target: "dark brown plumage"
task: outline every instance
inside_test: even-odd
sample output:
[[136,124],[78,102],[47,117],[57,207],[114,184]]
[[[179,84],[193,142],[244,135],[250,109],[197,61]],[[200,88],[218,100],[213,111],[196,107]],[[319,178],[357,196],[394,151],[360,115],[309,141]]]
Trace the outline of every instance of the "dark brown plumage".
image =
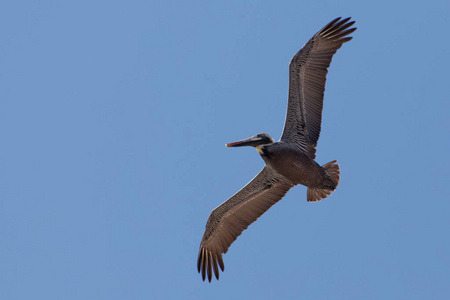
[[297,54],[293,57],[289,65],[289,95],[285,125],[280,141],[274,143],[273,139],[266,134],[262,133],[242,141],[227,144],[228,147],[251,146],[256,148],[264,160],[266,164],[262,171],[243,188],[229,199],[213,210],[208,219],[200,247],[197,265],[197,269],[202,275],[203,281],[207,277],[210,282],[214,271],[215,278],[219,279],[219,267],[224,272],[224,266],[222,254],[227,252],[228,248],[245,229],[285,195],[290,188],[298,184],[302,184],[308,187],[307,196],[307,201],[316,201],[327,197],[338,185],[340,177],[339,167],[334,160],[320,167],[315,161],[315,148],[320,135],[323,100],[327,71],[334,53],[346,42],[353,38],[347,36],[357,28],[350,28],[355,22],[349,22],[350,18],[344,19],[336,18],[311,38]]

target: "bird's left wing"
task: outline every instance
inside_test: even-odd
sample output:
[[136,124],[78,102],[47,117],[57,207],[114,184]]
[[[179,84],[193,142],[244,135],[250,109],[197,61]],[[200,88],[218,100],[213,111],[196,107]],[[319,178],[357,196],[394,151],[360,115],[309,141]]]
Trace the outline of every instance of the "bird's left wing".
[[249,183],[233,196],[222,204],[213,210],[208,219],[200,247],[197,265],[198,271],[202,273],[203,281],[208,274],[208,280],[211,281],[213,271],[218,280],[219,276],[218,264],[223,272],[224,266],[222,257],[222,253],[226,253],[229,247],[234,241],[249,225],[255,221],[274,204],[282,198],[293,185],[291,181],[280,175],[269,167],[265,166],[256,177],[252,179]]
[[327,70],[336,51],[341,47],[343,43],[350,41],[353,38],[347,36],[357,29],[355,28],[350,28],[355,22],[353,21],[349,22],[350,18],[343,19],[337,18],[327,25],[310,39],[292,59],[289,65],[289,97],[285,124],[281,139],[283,141],[288,141],[297,145],[303,152],[308,153],[311,158],[315,159],[315,149],[320,135],[323,101]]

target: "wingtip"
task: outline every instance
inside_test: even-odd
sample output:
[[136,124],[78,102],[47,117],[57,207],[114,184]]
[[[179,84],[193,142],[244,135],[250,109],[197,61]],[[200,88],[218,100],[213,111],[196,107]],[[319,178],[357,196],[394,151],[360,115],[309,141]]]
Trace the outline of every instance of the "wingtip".
[[201,249],[200,247],[199,252],[197,263],[197,268],[199,274],[201,270],[202,252],[202,247]]
[[355,31],[358,28],[349,28],[356,23],[354,21],[350,21],[351,17],[346,18],[341,20],[341,17],[335,19],[329,23],[317,33],[323,37],[335,41],[339,41],[343,43],[348,41],[347,36]]
[[207,271],[208,281],[211,282],[212,276],[212,255],[211,251],[207,251]]
[[213,251],[208,250],[201,246],[199,252],[197,263],[197,267],[198,273],[201,273],[202,279],[204,282],[207,278],[210,283],[212,280],[213,274],[216,279],[219,280],[220,274],[219,267],[223,273],[224,269],[225,269],[222,256],[221,254],[214,254]]
[[218,257],[218,261],[220,268],[222,271],[223,272],[224,272],[224,268],[225,270],[223,259],[221,254],[219,254]]
[[206,277],[206,259],[205,255],[206,256],[205,250],[206,249],[202,248],[202,276],[203,281],[205,281]]

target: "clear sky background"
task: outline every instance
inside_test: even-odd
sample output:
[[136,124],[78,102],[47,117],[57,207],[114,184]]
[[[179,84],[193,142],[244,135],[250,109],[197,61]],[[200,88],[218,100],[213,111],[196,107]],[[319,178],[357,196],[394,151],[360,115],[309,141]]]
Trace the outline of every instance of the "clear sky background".
[[[449,1],[138,1],[4,1],[0,5],[0,299],[436,299],[444,299],[450,296],[450,162]],[[309,38],[337,16],[350,16],[357,22],[353,40],[340,49],[331,63],[325,94],[322,129],[316,158],[320,165],[338,158],[341,168],[341,183],[332,196],[319,203],[306,203],[306,187],[297,186],[239,237],[224,256],[225,270],[219,281],[203,282],[196,269],[198,248],[209,213],[253,178],[264,164],[254,148],[227,149],[223,145],[265,131],[278,140],[284,123],[288,84],[288,62]]]

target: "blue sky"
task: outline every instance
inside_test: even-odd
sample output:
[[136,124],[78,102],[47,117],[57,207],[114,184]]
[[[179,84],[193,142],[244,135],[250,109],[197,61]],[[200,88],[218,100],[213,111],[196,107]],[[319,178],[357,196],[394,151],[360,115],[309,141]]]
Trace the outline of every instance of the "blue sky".
[[[450,145],[449,23],[450,7],[449,1],[381,1],[350,1],[188,1],[71,1],[9,1],[0,3],[0,130],[2,142],[0,161],[0,299],[401,299],[443,299],[450,294],[450,193],[449,189]],[[341,167],[341,181],[336,193],[319,203],[306,203],[306,188],[298,185],[238,238],[224,257],[226,269],[218,281],[206,284],[196,270],[197,251],[209,213],[248,182],[264,165],[254,148],[227,149],[223,145],[265,131],[278,140],[283,128],[287,98],[289,60],[312,35],[337,16],[350,16],[357,22],[353,40],[338,50],[329,70],[317,159],[320,165],[337,158]]]

